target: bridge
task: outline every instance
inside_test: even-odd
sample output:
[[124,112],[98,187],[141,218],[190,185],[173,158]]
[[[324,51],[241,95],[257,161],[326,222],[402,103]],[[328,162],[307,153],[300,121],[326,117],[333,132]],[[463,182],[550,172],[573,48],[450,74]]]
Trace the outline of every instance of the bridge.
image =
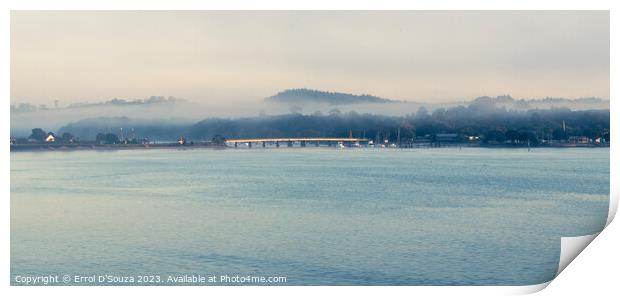
[[266,147],[266,143],[275,143],[276,147],[279,147],[281,142],[286,143],[288,147],[292,147],[294,142],[299,142],[302,147],[306,147],[307,142],[314,143],[318,147],[321,142],[326,143],[331,146],[331,144],[336,143],[350,143],[368,142],[370,139],[362,138],[260,138],[256,139],[229,139],[224,141],[227,143],[234,144],[235,147],[237,147],[239,143],[247,143],[251,149],[253,143],[261,143],[262,147]]

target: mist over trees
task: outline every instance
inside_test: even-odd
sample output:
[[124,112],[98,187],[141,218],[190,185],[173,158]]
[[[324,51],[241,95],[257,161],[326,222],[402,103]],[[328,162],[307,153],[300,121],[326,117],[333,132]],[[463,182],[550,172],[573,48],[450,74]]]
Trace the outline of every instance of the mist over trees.
[[422,108],[414,115],[399,117],[364,114],[350,112],[345,114],[315,115],[292,114],[262,118],[225,119],[209,119],[201,121],[191,127],[188,136],[199,139],[207,139],[218,134],[228,138],[296,137],[359,137],[388,139],[392,141],[396,140],[400,129],[400,139],[412,141],[416,138],[445,133],[481,136],[484,141],[504,142],[508,140],[513,142],[530,140],[535,145],[540,138],[564,140],[571,136],[586,136],[592,138],[608,135],[609,127],[609,111],[571,111],[567,109],[530,111],[525,112],[498,110],[485,110],[470,106],[445,109],[438,109],[431,113]]
[[333,109],[327,114],[320,113],[308,114],[293,113],[284,115],[248,117],[235,119],[217,118],[209,118],[193,124],[175,124],[155,121],[149,122],[137,122],[125,117],[92,119],[79,121],[62,127],[59,132],[67,132],[84,139],[93,139],[99,133],[117,133],[122,127],[126,132],[132,129],[136,137],[174,141],[181,135],[195,141],[210,140],[217,135],[226,138],[297,137],[363,137],[371,139],[386,138],[394,142],[400,132],[401,141],[413,141],[422,137],[433,137],[437,134],[453,133],[463,136],[479,136],[485,142],[519,142],[529,141],[535,145],[542,139],[564,140],[571,136],[585,136],[591,138],[609,138],[610,118],[609,110],[572,111],[566,108],[543,110],[529,110],[525,111],[511,110],[480,100],[469,105],[437,109],[432,112],[423,107],[414,114],[403,116],[390,116],[352,112],[344,113],[337,109]]
[[[572,136],[584,136],[590,138],[608,138],[610,125],[609,102],[594,98],[587,98],[572,100],[548,98],[541,100],[515,99],[507,95],[495,97],[481,97],[456,106],[424,106],[399,113],[404,115],[384,115],[379,106],[408,106],[412,103],[387,100],[391,104],[379,103],[370,105],[377,106],[373,114],[350,111],[352,106],[359,110],[364,104],[349,104],[339,105],[334,102],[345,102],[384,99],[365,95],[359,96],[347,94],[298,89],[282,92],[276,96],[287,96],[295,101],[297,96],[305,96],[304,100],[310,98],[321,101],[327,98],[330,103],[321,111],[303,114],[304,109],[291,107],[288,114],[270,116],[263,112],[253,118],[248,116],[232,118],[209,117],[201,121],[212,109],[191,105],[195,117],[165,118],[159,114],[167,110],[169,115],[177,100],[173,97],[152,97],[142,100],[113,100],[105,102],[101,105],[127,106],[121,108],[128,116],[94,117],[72,121],[69,117],[54,115],[54,119],[63,123],[55,127],[42,124],[38,121],[21,121],[24,139],[33,130],[30,140],[41,141],[49,134],[43,130],[57,130],[55,135],[64,135],[56,138],[114,143],[129,139],[146,139],[156,141],[176,141],[180,136],[194,141],[211,141],[215,136],[227,138],[296,137],[363,137],[371,139],[388,139],[393,142],[400,135],[401,141],[410,142],[422,138],[431,140],[438,134],[456,134],[460,137],[469,136],[479,137],[483,142],[529,142],[535,144],[542,140],[565,140]],[[601,107],[588,110],[573,110],[566,108],[537,108],[542,104],[549,106],[568,104]],[[160,109],[134,109],[136,106],[160,106]],[[85,108],[79,109],[97,111],[101,107]],[[150,111],[155,118],[143,117]]]
[[181,102],[185,101],[184,99],[171,96],[167,97],[161,96],[151,96],[144,99],[123,99],[115,98],[102,102],[88,103],[84,102],[80,103],[73,103],[61,108],[58,100],[54,100],[54,107],[52,108],[44,104],[38,106],[27,103],[11,104],[10,107],[11,112],[19,113],[30,112],[34,112],[42,110],[51,110],[77,108],[85,108],[101,106],[117,106],[140,105],[171,103]]
[[137,138],[148,138],[154,140],[160,140],[164,141],[177,139],[179,135],[185,135],[191,124],[168,120],[137,120],[125,116],[121,117],[103,117],[80,120],[66,125],[59,129],[59,133],[68,132],[84,140],[94,140],[97,134],[104,134],[112,133],[124,138],[130,138],[135,136]]
[[[41,108],[27,104],[11,105],[10,130],[12,138],[28,137],[32,128],[40,127],[62,133],[61,128],[65,128],[72,123],[77,136],[83,139],[92,139],[97,132],[118,132],[120,127],[138,129],[140,136],[145,135],[157,140],[174,139],[180,133],[187,134],[187,127],[205,118],[250,118],[258,115],[264,119],[270,115],[287,114],[346,114],[353,111],[363,114],[367,113],[390,117],[410,117],[421,107],[427,108],[430,113],[442,108],[446,109],[475,106],[475,108],[502,109],[509,111],[547,110],[567,107],[573,110],[588,110],[609,109],[609,101],[596,98],[566,99],[558,98],[532,99],[515,99],[507,95],[495,97],[479,97],[472,101],[425,103],[390,100],[368,95],[358,95],[302,89],[281,92],[289,95],[296,94],[304,95],[303,101],[298,101],[294,98],[281,101],[272,101],[268,100],[245,103],[241,105],[228,102],[204,102],[198,103],[173,97],[154,96],[143,99],[113,99],[96,103],[82,103],[67,105],[57,100],[52,107],[41,106]],[[102,121],[101,125],[93,121]]]
[[[384,98],[367,94],[357,95],[346,93],[325,91],[302,88],[298,89],[290,89],[282,91],[272,96],[265,98],[265,102],[270,102],[297,107],[310,104],[343,105],[352,105],[371,104],[375,105],[376,107],[394,104],[417,105],[425,105],[430,107],[435,104],[422,103],[408,100],[399,100]],[[482,96],[467,102],[447,102],[444,107],[453,107],[459,105],[481,104],[490,105],[500,108],[523,111],[535,109],[569,108],[575,110],[609,109],[609,101],[598,98],[590,97],[572,99],[547,97],[540,99],[517,99],[513,98],[509,95],[501,95],[496,97]]]

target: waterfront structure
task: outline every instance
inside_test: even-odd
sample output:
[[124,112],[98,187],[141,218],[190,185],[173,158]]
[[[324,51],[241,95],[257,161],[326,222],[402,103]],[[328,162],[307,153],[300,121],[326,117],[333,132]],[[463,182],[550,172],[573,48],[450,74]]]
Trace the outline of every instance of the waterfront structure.
[[253,143],[261,143],[262,147],[266,147],[266,143],[274,143],[276,147],[280,147],[280,143],[286,143],[288,147],[292,147],[294,143],[298,142],[301,147],[306,147],[308,142],[313,143],[318,147],[322,143],[326,143],[330,146],[335,143],[345,145],[345,143],[348,145],[357,146],[361,143],[367,143],[370,141],[365,138],[257,138],[255,139],[229,139],[225,140],[225,144],[233,144],[235,148],[238,147],[238,144],[244,144],[251,148]]
[[591,139],[585,136],[572,136],[568,138],[569,143],[576,144],[589,144],[591,143]]

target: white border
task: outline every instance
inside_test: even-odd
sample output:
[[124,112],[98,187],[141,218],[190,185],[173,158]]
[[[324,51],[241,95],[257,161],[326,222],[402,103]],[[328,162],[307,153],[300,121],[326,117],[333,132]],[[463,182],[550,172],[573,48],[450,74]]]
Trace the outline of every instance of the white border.
[[346,1],[328,0],[300,1],[270,0],[255,1],[251,0],[189,0],[181,1],[159,0],[110,0],[106,1],[100,0],[86,2],[77,0],[58,0],[53,2],[42,0],[9,0],[6,6],[10,9],[59,10],[80,10],[84,9],[91,10],[188,10],[607,10],[611,8],[613,1],[603,0],[578,1],[574,0],[561,1],[545,0],[506,0],[502,1],[488,0],[471,0],[467,1],[451,0],[437,0],[433,1],[415,0],[406,1],[402,0],[381,1],[367,0]]
[[[376,1],[368,0],[350,1],[318,0],[305,2],[278,0],[231,0],[203,1],[197,0],[175,1],[153,0],[127,0],[89,1],[65,0],[47,1],[43,0],[29,1],[6,0],[2,2],[3,10],[0,16],[1,29],[0,34],[0,64],[2,68],[0,85],[5,101],[5,108],[0,108],[4,125],[0,137],[9,138],[10,114],[8,103],[10,96],[9,81],[10,73],[9,40],[10,10],[197,10],[205,9],[212,10],[298,10],[302,9],[317,10],[387,10],[400,9],[423,10],[611,10],[611,52],[618,52],[617,38],[613,38],[613,32],[618,32],[617,10],[619,1],[590,1],[512,0],[497,1],[491,0],[446,0],[426,1],[422,0],[398,1]],[[437,294],[494,295],[531,293],[544,288],[548,283],[534,286],[520,287],[324,287],[278,287],[274,288],[256,287],[59,287],[52,288],[40,287],[9,287],[10,281],[9,259],[10,245],[10,204],[9,200],[10,190],[10,158],[9,145],[1,145],[5,165],[2,174],[3,205],[0,209],[2,240],[0,262],[0,279],[2,294],[18,295],[34,293],[46,293],[67,295],[88,293],[96,295],[114,293],[128,294],[143,293],[165,294],[181,292],[185,294],[224,293],[267,293],[276,295],[330,293],[352,293],[359,294],[388,292],[392,294],[408,295],[412,293]],[[610,94],[612,119],[611,126],[612,138],[619,139],[620,127],[613,115],[618,113],[618,106],[614,102],[617,87],[612,82]],[[611,145],[611,180],[618,180],[618,146]],[[609,231],[605,230],[598,240],[606,238],[608,242],[617,246],[620,227],[610,227]],[[577,281],[563,282],[567,286],[551,285],[557,291],[571,292],[574,286],[584,288],[584,283]],[[615,253],[603,255],[617,259],[611,270],[596,267],[590,273],[603,275],[618,269],[618,257]],[[615,213],[618,202],[618,187],[611,181],[612,200],[609,214]],[[618,62],[612,54],[610,81],[614,81],[614,69],[618,69]],[[544,293],[554,293],[548,289]],[[589,248],[583,252],[586,256]],[[608,223],[613,219],[611,214]]]

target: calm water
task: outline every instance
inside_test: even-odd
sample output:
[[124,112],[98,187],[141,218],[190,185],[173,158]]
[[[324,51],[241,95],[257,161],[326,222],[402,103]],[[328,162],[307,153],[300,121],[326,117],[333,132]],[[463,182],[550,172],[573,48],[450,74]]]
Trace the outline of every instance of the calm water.
[[73,275],[218,275],[286,276],[288,285],[520,285],[541,283],[552,279],[557,269],[560,250],[560,237],[590,234],[601,230],[607,218],[609,187],[609,149],[535,149],[531,152],[515,149],[462,149],[402,150],[281,148],[242,150],[156,150],[11,153],[11,282],[18,275],[68,274]]

